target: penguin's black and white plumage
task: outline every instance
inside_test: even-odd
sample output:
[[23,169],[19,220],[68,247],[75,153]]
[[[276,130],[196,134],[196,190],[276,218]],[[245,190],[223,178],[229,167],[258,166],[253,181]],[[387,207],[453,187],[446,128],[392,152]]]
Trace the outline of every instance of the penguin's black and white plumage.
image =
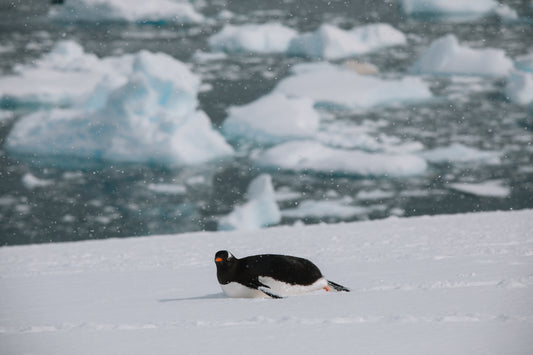
[[230,297],[245,298],[261,297],[266,298],[278,298],[321,290],[331,291],[331,289],[338,291],[350,291],[346,287],[325,279],[318,267],[309,260],[293,256],[269,254],[255,255],[239,259],[226,250],[216,252],[215,259],[217,270],[217,278],[225,294]]

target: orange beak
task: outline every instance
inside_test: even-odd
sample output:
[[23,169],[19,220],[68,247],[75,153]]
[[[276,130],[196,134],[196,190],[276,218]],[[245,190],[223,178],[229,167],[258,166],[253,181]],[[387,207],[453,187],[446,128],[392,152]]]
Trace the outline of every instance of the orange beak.
[[223,259],[219,257],[215,259],[215,262],[221,262]]

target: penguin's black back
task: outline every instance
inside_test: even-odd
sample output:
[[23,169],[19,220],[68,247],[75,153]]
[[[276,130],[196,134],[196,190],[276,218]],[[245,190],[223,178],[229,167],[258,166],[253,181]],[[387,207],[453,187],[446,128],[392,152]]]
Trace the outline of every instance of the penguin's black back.
[[[235,260],[235,266],[223,274],[225,275],[218,275],[220,283],[223,283],[235,281],[245,285],[250,283],[250,280],[257,281],[259,276],[268,277],[293,285],[311,285],[323,276],[317,266],[307,259],[292,256],[271,254],[264,254],[262,255],[254,255]],[[222,280],[220,280],[220,276],[222,276]]]

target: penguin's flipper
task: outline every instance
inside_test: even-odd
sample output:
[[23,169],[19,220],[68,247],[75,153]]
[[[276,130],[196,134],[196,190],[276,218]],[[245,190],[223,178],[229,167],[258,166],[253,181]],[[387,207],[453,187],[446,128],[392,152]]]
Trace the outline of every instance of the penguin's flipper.
[[283,297],[276,294],[272,292],[268,286],[261,286],[257,288],[259,290],[268,296],[275,299],[282,299]]
[[331,281],[327,280],[329,286],[330,286],[337,291],[340,291],[349,292],[351,291],[347,288],[341,285]]

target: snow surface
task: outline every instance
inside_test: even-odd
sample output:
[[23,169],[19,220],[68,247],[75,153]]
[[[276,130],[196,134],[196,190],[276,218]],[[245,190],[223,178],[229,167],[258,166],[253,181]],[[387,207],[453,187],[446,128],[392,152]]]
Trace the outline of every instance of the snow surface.
[[[370,354],[531,354],[533,344],[533,210],[384,220],[324,226],[278,227],[252,232],[201,233],[0,248],[0,286],[2,293],[0,312],[0,341],[4,353],[72,354],[212,354],[228,348],[235,354],[261,354],[284,353],[298,354],[321,353]],[[217,282],[213,255],[219,249],[228,249],[238,257],[261,253],[280,253],[305,257],[316,263],[327,278],[352,288],[350,293],[321,292],[278,300],[266,299],[233,299],[224,297]]]
[[282,169],[292,171],[308,171],[319,173],[360,176],[384,176],[405,177],[424,173],[427,165],[425,160],[413,154],[373,153],[367,153],[362,151],[332,148],[315,141],[301,140],[282,143],[266,150],[254,158],[257,166],[270,169]]
[[244,138],[260,144],[270,144],[279,143],[286,140],[309,138],[314,136],[319,128],[320,118],[319,113],[314,109],[312,100],[307,98],[290,98],[285,95],[274,92],[262,97],[255,101],[246,105],[237,107],[230,107],[228,110],[228,118],[223,122],[222,131],[225,136],[231,139],[235,139]]
[[63,5],[51,7],[49,15],[53,18],[58,20],[72,22],[91,22],[95,21],[100,22],[135,22],[150,23],[169,22],[184,23],[188,24],[193,23],[199,23],[204,20],[203,16],[195,10],[193,6],[187,1],[160,0],[142,1],[118,0],[65,0]]
[[401,79],[383,79],[376,77],[358,74],[354,71],[342,66],[338,66],[325,62],[298,64],[292,68],[293,75],[281,80],[273,91],[293,97],[306,97],[312,99],[316,105],[366,109],[380,105],[387,105],[404,102],[419,102],[431,99],[432,95],[428,85],[419,78],[411,77],[405,77]]
[[[106,68],[97,85],[93,83],[92,93],[77,98],[80,102],[67,109],[41,110],[18,119],[7,138],[5,148],[9,153],[55,160],[59,165],[68,158],[77,164],[92,164],[103,160],[130,163],[143,163],[174,166],[196,164],[232,155],[234,150],[213,127],[205,112],[196,110],[200,79],[188,69],[186,65],[164,53],[155,53],[144,51],[122,58],[113,63],[122,68],[117,74]],[[67,61],[58,65],[62,69],[73,66],[73,71],[66,74],[79,79],[73,72],[81,71],[84,76],[91,76],[92,70],[84,72],[87,66],[84,62],[78,64],[74,59],[78,57],[98,59],[84,55],[80,47],[71,42],[66,42],[56,46],[49,56],[59,56],[58,48],[65,49]],[[67,92],[69,85],[61,81],[61,90]]]
[[297,31],[277,23],[268,23],[266,24],[248,24],[237,26],[229,24],[225,25],[221,31],[213,35],[208,39],[208,43],[211,49],[215,51],[224,51],[230,53],[281,53],[286,51],[291,40],[297,36]]
[[323,24],[318,29],[313,32],[304,33],[292,39],[288,49],[288,54],[320,59],[337,59],[355,56],[365,54],[385,47],[406,44],[407,40],[405,35],[388,24],[382,23],[377,23],[358,27],[352,29],[347,31],[330,24]]
[[219,220],[218,227],[219,230],[254,230],[269,226],[278,224],[281,220],[281,215],[277,203],[271,176],[267,174],[261,174],[253,180],[248,187],[247,193],[248,201],[242,205],[237,206],[229,215],[223,217]]
[[500,49],[490,48],[475,49],[459,43],[458,39],[451,33],[432,42],[430,46],[424,51],[410,69],[411,72],[423,74],[458,75],[474,75],[494,77],[505,76],[509,74],[514,65],[512,60],[506,56],[505,51]]

